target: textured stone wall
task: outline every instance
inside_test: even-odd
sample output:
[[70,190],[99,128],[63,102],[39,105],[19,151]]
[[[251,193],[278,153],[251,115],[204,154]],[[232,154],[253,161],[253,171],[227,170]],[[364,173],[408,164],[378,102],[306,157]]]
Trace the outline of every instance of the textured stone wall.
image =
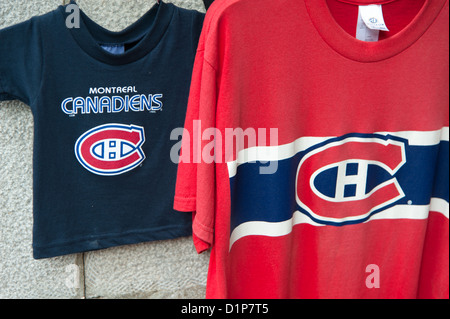
[[[28,106],[18,101],[0,102],[0,298],[6,299],[15,298],[198,298],[204,298],[207,270],[209,257],[207,253],[200,255],[196,254],[191,237],[165,241],[124,246],[98,251],[34,261],[32,257],[32,185],[33,117]],[[155,0],[78,0],[77,3],[84,12],[100,25],[112,31],[120,31],[135,21],[154,5]],[[60,5],[64,4],[64,0],[0,0],[0,28],[12,25],[55,9]],[[205,8],[201,0],[167,0],[178,6],[204,12]]]

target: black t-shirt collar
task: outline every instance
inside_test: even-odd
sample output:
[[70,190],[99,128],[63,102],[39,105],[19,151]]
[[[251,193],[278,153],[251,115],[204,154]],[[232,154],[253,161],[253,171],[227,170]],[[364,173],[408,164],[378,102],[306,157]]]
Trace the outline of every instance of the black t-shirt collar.
[[[172,18],[174,10],[174,5],[161,3],[155,4],[147,13],[134,23],[122,31],[116,32],[110,31],[102,27],[92,20],[80,9],[80,28],[71,28],[69,29],[75,40],[82,49],[94,58],[105,63],[116,65],[127,64],[137,60],[145,56],[158,44],[168,27]],[[132,42],[139,42],[122,54],[113,54],[104,50],[99,43],[117,44]],[[60,9],[65,21],[70,13],[66,13],[66,6],[61,6]]]

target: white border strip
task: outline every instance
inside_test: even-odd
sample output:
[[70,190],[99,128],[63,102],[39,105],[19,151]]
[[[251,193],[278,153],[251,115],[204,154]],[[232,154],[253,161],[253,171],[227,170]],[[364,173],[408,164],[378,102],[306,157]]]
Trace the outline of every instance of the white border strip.
[[437,212],[443,214],[448,220],[449,218],[449,204],[446,200],[439,198],[432,198],[431,200],[430,207],[430,211]]
[[[230,179],[236,175],[237,167],[242,164],[252,162],[260,161],[264,162],[271,161],[278,161],[293,157],[296,154],[309,148],[310,147],[334,137],[330,136],[328,137],[302,137],[291,143],[277,146],[257,146],[245,149],[238,152],[237,159],[227,163]],[[434,131],[411,131],[389,132],[378,132],[373,134],[385,135],[389,135],[406,139],[411,146],[430,146],[439,144],[442,141],[449,141],[449,127],[443,127],[442,129]]]
[[[273,222],[255,221],[243,223],[234,229],[230,237],[230,243],[229,247],[230,251],[235,242],[244,237],[249,236],[259,236],[278,237],[287,235],[291,233],[295,225],[304,224],[308,224],[314,226],[319,226],[323,227],[327,225],[317,223],[303,213],[296,211],[291,219],[281,222]],[[390,208],[382,212],[375,214],[368,220],[365,223],[375,220],[390,219],[405,219],[420,220],[427,219],[430,211],[441,213],[449,220],[449,203],[443,199],[437,198],[432,198],[430,205],[398,205]],[[344,226],[329,226],[332,227],[346,227]]]

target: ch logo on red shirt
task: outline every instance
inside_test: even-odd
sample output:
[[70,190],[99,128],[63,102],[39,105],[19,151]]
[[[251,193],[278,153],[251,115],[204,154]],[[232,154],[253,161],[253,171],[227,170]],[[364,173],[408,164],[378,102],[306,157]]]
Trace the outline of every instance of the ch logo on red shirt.
[[302,158],[298,166],[296,180],[296,200],[301,209],[315,221],[323,224],[338,225],[363,222],[376,213],[386,208],[405,196],[403,191],[394,175],[406,162],[405,141],[387,136],[375,135],[351,134],[340,138],[332,139],[314,147]]
[[141,147],[145,141],[144,127],[134,125],[112,124],[106,124],[94,128],[86,132],[80,136],[75,145],[75,153],[76,157],[82,166],[91,172],[98,175],[109,176],[119,175],[129,171],[140,165],[145,160],[145,155]]

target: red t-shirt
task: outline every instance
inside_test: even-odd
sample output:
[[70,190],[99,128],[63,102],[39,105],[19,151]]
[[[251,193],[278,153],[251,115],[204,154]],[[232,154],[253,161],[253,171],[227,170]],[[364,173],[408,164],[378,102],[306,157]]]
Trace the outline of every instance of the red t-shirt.
[[378,42],[365,42],[355,38],[359,4],[368,4],[373,1],[351,0],[303,1],[281,0],[218,0],[208,10],[196,58],[179,167],[174,209],[193,213],[194,243],[199,253],[211,247],[206,298],[449,298],[449,196],[448,9],[447,0],[398,1],[380,1],[389,32],[383,31]]

